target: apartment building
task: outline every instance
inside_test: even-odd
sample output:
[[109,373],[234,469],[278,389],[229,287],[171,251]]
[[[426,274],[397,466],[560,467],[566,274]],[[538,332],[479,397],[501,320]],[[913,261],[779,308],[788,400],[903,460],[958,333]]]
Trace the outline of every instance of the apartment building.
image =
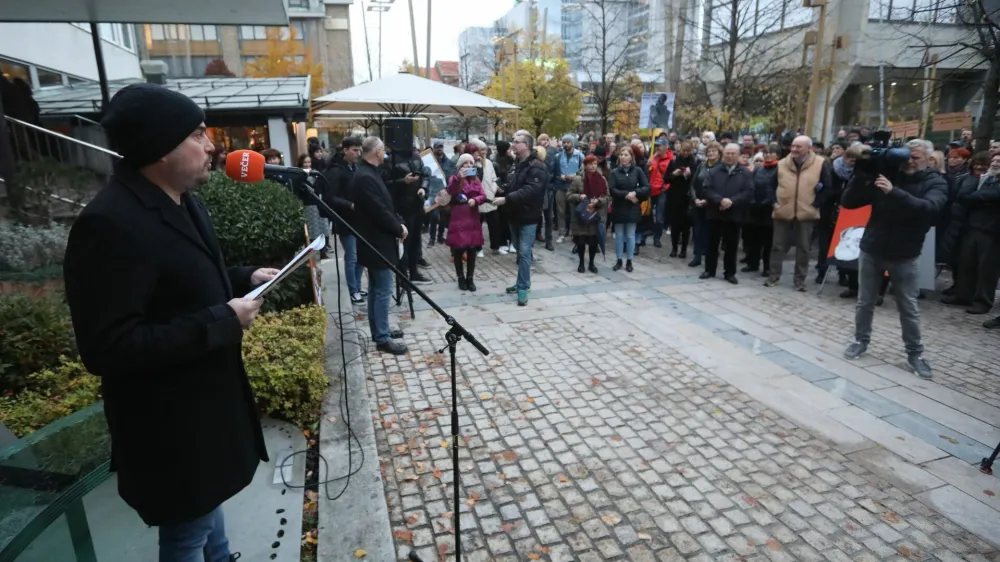
[[[241,76],[247,62],[266,53],[267,28],[262,26],[190,25],[139,24],[136,29],[140,54],[144,59],[159,60],[166,63],[171,78],[204,76],[207,65],[214,60],[222,60],[234,75]],[[334,91],[353,86],[353,63],[349,9],[355,0],[285,0],[290,26],[278,29],[284,38],[295,37],[296,48],[301,55],[310,52],[314,60],[323,64],[327,90]]]
[[[61,23],[0,23],[0,72],[9,79],[22,78],[35,90],[98,81],[97,66],[89,24]],[[102,23],[97,26],[102,45],[105,66],[109,81],[141,77],[136,39],[132,25],[116,23]]]

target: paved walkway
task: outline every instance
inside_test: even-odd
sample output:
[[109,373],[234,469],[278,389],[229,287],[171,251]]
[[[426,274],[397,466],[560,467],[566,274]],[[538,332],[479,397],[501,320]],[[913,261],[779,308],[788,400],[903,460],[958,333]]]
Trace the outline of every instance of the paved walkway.
[[[853,309],[831,286],[821,295],[792,292],[790,279],[770,290],[751,274],[741,274],[742,285],[697,280],[697,271],[649,246],[637,260],[635,273],[611,272],[612,255],[597,274],[578,274],[567,243],[553,252],[539,250],[529,307],[519,307],[501,291],[513,280],[514,256],[488,256],[478,264],[476,294],[458,293],[444,248],[426,250],[434,283],[426,290],[494,352],[484,359],[469,344],[459,344],[464,560],[1000,560],[1000,482],[973,467],[1000,439],[1000,354],[996,335],[979,328],[979,319],[929,301],[922,301],[926,356],[935,370],[935,381],[922,381],[906,370],[892,296],[877,313],[874,340],[867,357],[851,363],[840,356],[852,333]],[[450,453],[448,449],[450,390],[446,358],[438,353],[447,326],[420,303],[414,320],[404,316],[410,355],[399,358],[371,353],[366,367],[391,523],[401,557],[413,547],[426,560],[444,559],[453,549]]]

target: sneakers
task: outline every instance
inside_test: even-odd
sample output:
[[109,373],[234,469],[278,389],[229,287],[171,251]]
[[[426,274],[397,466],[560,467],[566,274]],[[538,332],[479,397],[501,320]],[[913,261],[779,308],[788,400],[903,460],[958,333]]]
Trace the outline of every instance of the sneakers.
[[480,249],[477,253],[477,257],[479,258],[483,258],[484,257],[484,253],[482,249]]
[[501,255],[508,255],[509,251],[507,247],[502,247],[498,249],[497,253]]
[[517,306],[526,306],[528,302],[528,290],[518,290],[517,293]]
[[378,351],[395,355],[404,355],[409,351],[405,345],[391,340],[383,343],[378,343],[376,347]]
[[862,355],[867,351],[867,344],[859,342],[856,342],[849,345],[844,352],[844,357],[851,360],[856,359]]
[[423,258],[422,258],[417,261],[417,265],[420,267],[425,268],[430,268],[431,266],[432,265]]
[[779,282],[778,280],[769,278],[768,280],[764,282],[763,286],[771,288],[777,286]]
[[913,371],[922,379],[932,379],[932,371],[928,363],[918,354],[912,354],[907,357],[907,362]]
[[[511,286],[506,288],[505,292],[508,294],[516,294],[519,292],[516,286]],[[530,292],[530,286],[526,291],[526,292]]]
[[362,298],[367,298],[369,292],[362,290],[358,292],[360,294]]
[[428,284],[433,281],[419,272],[415,272],[410,275],[410,281],[416,284]]
[[508,248],[508,253],[511,254],[516,254],[518,253],[516,249],[513,245],[510,245]]
[[561,244],[565,241],[565,237],[564,236],[560,236],[556,239],[556,243]]
[[365,299],[359,291],[358,293],[351,294],[350,299],[352,304],[356,305],[365,304]]

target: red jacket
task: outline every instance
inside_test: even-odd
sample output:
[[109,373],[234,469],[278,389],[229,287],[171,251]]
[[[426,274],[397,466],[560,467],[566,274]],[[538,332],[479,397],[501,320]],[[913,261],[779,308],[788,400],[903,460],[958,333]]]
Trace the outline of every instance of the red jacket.
[[661,159],[656,153],[651,157],[650,162],[649,178],[651,189],[651,197],[656,197],[669,189],[669,183],[664,181],[664,177],[667,171],[670,162],[674,159],[674,155],[669,148]]

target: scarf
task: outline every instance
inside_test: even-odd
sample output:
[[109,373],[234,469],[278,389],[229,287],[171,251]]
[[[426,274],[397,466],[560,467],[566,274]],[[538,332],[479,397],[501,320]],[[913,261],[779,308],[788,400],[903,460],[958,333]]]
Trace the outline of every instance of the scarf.
[[852,167],[848,167],[843,157],[839,157],[833,161],[833,170],[837,175],[845,180],[849,180],[852,178],[854,169]]
[[597,198],[607,196],[608,192],[606,181],[600,171],[591,172],[585,170],[583,181],[584,193],[588,200]]
[[761,163],[764,168],[772,168],[777,166],[780,162],[780,160],[775,160],[777,161],[769,162],[765,161]]

